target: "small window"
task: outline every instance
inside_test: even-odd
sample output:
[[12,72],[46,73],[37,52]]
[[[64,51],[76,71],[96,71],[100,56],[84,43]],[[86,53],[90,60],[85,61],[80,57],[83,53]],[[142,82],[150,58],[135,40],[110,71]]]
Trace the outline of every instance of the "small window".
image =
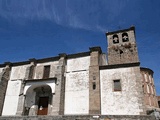
[[159,109],[160,107],[160,101],[158,101]]
[[49,78],[50,72],[50,65],[46,66],[44,66],[44,68],[43,79],[45,79]]
[[118,35],[114,34],[116,35],[113,35],[113,42],[114,44],[119,43],[119,40]]
[[113,85],[114,83],[113,88],[114,86],[114,91],[121,91],[121,85],[120,80],[113,80]]
[[96,88],[96,84],[97,83],[93,82],[93,90],[97,89]]
[[123,33],[122,36],[122,41],[125,42],[129,41],[128,34],[127,33]]
[[143,93],[145,93],[144,88],[144,84],[142,85]]

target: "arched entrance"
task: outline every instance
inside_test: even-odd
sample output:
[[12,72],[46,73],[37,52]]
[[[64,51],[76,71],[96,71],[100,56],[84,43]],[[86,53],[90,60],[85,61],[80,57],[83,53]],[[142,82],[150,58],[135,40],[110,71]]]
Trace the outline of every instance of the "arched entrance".
[[48,113],[48,109],[49,111],[52,100],[52,91],[50,86],[45,84],[45,85],[36,86],[32,86],[28,89],[26,93],[25,106],[25,114],[28,115],[26,114],[31,115],[47,115]]
[[48,86],[42,86],[34,89],[36,93],[36,102],[38,106],[37,116],[38,115],[47,115],[48,111],[48,104],[51,103],[52,96],[51,92],[51,88]]

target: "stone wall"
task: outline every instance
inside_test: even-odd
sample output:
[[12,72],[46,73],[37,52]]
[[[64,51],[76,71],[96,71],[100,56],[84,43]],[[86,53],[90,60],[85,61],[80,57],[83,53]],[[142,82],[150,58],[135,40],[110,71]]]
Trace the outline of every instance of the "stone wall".
[[106,54],[103,53],[98,56],[100,56],[99,60],[99,64],[100,66],[105,65],[107,65],[107,59]]
[[27,68],[29,65],[28,63],[27,65],[13,66],[12,65],[11,71],[10,80],[24,79],[25,79],[25,76]]
[[34,79],[43,79],[44,66],[50,65],[51,66],[50,69],[50,73],[49,77],[51,78],[55,77],[56,72],[57,68],[58,64],[59,66],[59,61],[54,61],[52,62],[38,63],[37,64],[35,67],[35,71],[33,77],[34,75]]
[[157,98],[159,109],[160,107],[160,96],[157,96]]
[[[144,112],[143,100],[142,85],[140,77],[140,69],[138,66],[136,67],[119,68],[113,69],[106,69],[100,70],[101,88],[101,114],[103,115],[107,114],[114,115],[139,115],[143,112]],[[114,91],[114,85],[113,81],[115,80],[120,80],[121,88],[121,90],[119,91]]]
[[91,51],[90,56],[91,56],[90,59],[89,74],[89,114],[101,114],[101,100],[100,95],[101,97],[100,92],[100,75],[99,64],[101,64],[100,61],[101,63],[100,58],[101,58],[100,55],[102,52],[100,47],[94,47],[90,48],[90,53]]
[[7,88],[9,78],[10,74],[10,68],[8,65],[4,68],[0,68],[0,116],[1,116],[4,104],[5,96]]
[[[106,33],[108,42],[108,64],[110,65],[117,64],[130,63],[139,62],[138,54],[135,38],[135,34],[134,27],[131,27],[131,28],[124,30],[117,31],[113,32]],[[128,35],[128,41],[126,41],[124,42],[122,37],[124,33]],[[118,36],[117,37],[116,41],[119,41],[115,43],[114,42],[114,35]]]
[[144,99],[145,104],[148,110],[149,109],[151,110],[157,108],[158,106],[158,104],[156,95],[155,84],[154,86],[153,71],[151,69],[147,68],[141,68],[141,74],[142,80],[141,78],[143,86],[141,87],[143,87]]

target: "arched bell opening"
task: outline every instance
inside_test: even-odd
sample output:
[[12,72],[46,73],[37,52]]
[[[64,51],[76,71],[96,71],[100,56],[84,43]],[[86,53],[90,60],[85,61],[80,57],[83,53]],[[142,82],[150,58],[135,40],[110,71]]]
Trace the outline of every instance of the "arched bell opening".
[[52,99],[52,91],[50,86],[45,84],[46,85],[34,86],[34,85],[29,88],[26,93],[25,102],[25,112],[24,110],[25,115],[47,115],[50,109],[51,109]]

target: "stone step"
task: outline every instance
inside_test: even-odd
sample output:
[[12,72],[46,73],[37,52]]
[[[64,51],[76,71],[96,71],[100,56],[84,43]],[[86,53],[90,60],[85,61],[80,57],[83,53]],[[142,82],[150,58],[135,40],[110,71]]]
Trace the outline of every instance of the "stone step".
[[154,116],[140,115],[127,115],[129,116],[125,115],[101,115],[97,116],[91,115],[72,115],[66,116],[68,115],[60,116],[62,115],[56,116],[50,116],[44,115],[46,116],[2,116],[1,115],[0,120],[156,120]]

